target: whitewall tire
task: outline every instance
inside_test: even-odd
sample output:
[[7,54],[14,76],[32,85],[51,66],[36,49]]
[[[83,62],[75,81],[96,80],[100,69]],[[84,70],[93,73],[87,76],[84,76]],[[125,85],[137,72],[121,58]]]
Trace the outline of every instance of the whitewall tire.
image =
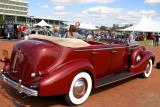
[[148,78],[150,75],[152,71],[152,60],[150,59],[146,67],[146,69],[142,74],[143,78]]
[[64,97],[68,104],[73,105],[79,105],[83,103],[88,97],[90,94],[92,87],[92,81],[91,77],[88,73],[84,72],[81,72],[75,76],[71,84],[70,90],[69,93],[64,96]]

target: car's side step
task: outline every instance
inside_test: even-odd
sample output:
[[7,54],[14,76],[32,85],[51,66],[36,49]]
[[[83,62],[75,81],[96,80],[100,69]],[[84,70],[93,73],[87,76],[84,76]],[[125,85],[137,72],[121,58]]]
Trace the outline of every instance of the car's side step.
[[135,75],[133,73],[124,72],[117,74],[111,77],[107,78],[97,81],[96,85],[97,83],[97,87],[101,86],[105,84],[105,85],[119,80],[124,79],[133,75]]

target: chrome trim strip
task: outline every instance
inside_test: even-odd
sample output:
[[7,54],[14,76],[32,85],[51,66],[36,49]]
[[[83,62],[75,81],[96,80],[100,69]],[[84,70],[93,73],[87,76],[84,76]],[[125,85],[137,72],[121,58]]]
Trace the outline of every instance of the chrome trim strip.
[[19,80],[19,83],[17,83],[12,80],[8,78],[4,75],[2,73],[3,82],[4,80],[7,84],[16,89],[21,93],[24,93],[30,96],[38,96],[38,91],[31,89],[22,85],[21,84],[22,80]]
[[92,51],[94,49],[85,49],[83,50],[73,50],[76,51]]
[[104,50],[116,49],[129,48],[133,46],[138,46],[138,44],[134,45],[135,44],[128,46],[118,47],[106,48],[93,49],[89,49],[79,50],[73,50],[76,51],[91,51]]
[[109,50],[114,48],[101,48],[99,49],[93,49],[94,51],[99,50]]
[[113,49],[119,49],[126,48],[126,46],[122,47],[113,47]]
[[91,51],[104,50],[109,50],[114,48],[101,48],[99,49],[90,49],[78,50],[73,50],[76,51]]
[[134,46],[138,46],[140,44],[133,44],[129,45],[129,47]]

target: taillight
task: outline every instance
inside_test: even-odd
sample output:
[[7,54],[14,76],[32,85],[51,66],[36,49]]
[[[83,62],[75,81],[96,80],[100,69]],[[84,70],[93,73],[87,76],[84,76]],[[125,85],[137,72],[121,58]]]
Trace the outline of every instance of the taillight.
[[1,62],[7,63],[10,62],[10,59],[6,57],[2,59],[0,59]]
[[8,57],[8,51],[7,50],[3,50],[2,55],[5,57],[2,59],[0,59],[0,63],[1,62],[7,63],[11,61],[10,60]]

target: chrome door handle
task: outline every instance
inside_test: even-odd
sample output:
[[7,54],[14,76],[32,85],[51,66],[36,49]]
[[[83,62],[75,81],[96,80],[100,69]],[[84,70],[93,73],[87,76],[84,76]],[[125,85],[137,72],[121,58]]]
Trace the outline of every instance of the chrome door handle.
[[99,54],[99,52],[92,52],[93,55],[95,55]]
[[119,51],[112,51],[112,53],[117,53]]

